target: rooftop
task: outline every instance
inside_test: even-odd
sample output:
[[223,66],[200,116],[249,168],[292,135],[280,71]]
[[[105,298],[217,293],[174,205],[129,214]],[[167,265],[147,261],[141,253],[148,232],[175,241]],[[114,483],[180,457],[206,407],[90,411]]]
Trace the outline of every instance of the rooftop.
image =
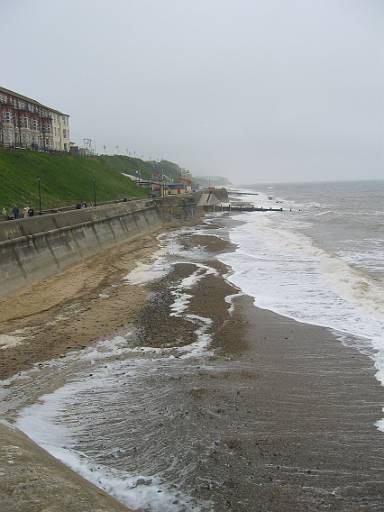
[[31,98],[22,95],[18,93],[0,86],[0,93],[11,95],[16,97],[20,99],[44,108],[52,112],[69,117],[69,115],[57,110],[43,104]]

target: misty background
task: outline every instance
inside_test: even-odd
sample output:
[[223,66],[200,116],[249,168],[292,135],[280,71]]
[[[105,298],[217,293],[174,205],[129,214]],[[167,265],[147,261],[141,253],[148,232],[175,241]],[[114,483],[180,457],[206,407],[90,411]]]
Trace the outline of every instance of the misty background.
[[358,179],[382,179],[384,175],[384,2],[377,0],[68,0],[0,0],[0,29],[2,44],[0,84],[70,114],[71,140],[81,144],[84,137],[93,138],[98,152],[120,153],[133,152],[146,158],[166,158],[188,168],[196,175],[223,175],[237,183]]

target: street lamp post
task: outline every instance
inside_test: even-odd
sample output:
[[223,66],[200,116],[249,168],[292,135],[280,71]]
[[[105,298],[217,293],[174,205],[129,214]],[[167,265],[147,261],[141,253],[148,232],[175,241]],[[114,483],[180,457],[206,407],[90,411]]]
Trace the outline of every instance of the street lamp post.
[[38,188],[39,206],[39,215],[42,215],[42,206],[41,189],[41,178],[38,178]]
[[97,179],[93,178],[92,183],[93,188],[93,192],[94,206],[98,205],[97,204],[96,197],[96,180]]

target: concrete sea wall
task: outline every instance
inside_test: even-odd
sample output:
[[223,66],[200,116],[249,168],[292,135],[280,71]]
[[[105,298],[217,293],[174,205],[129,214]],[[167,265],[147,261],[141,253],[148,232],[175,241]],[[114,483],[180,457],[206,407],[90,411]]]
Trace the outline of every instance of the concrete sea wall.
[[196,215],[196,198],[166,198],[162,200],[139,200],[93,208],[58,213],[0,223],[0,296],[5,296],[23,287],[38,281],[111,247],[149,233],[168,223],[185,220]]
[[0,422],[0,469],[2,473],[0,484],[1,508],[2,512],[34,512],[38,511],[53,512],[130,512],[128,508],[117,502],[103,491],[73,472],[59,461],[55,459],[14,427],[4,422]]

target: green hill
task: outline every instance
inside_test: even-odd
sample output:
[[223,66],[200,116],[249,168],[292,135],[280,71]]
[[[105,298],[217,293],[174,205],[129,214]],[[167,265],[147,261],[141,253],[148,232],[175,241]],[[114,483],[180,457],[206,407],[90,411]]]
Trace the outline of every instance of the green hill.
[[[15,204],[21,207],[28,206],[38,208],[38,179],[41,179],[42,203],[43,209],[75,204],[82,200],[89,202],[93,202],[93,182],[95,183],[97,201],[99,202],[130,197],[147,197],[147,192],[137,186],[128,178],[121,174],[118,162],[114,157],[107,157],[77,156],[58,154],[51,154],[22,150],[10,150],[0,149],[0,209],[4,207],[9,208]],[[147,163],[141,161],[144,170],[151,172]],[[124,165],[121,170],[129,171],[125,165],[128,162],[123,161]],[[130,162],[131,169],[137,166],[136,162]]]
[[120,172],[124,172],[128,174],[137,175],[136,171],[139,171],[139,175],[143,178],[150,178],[157,176],[165,175],[170,179],[176,181],[180,178],[181,168],[176,164],[167,160],[155,161],[144,161],[138,158],[134,158],[122,155],[103,155],[98,158],[103,160],[106,164],[109,167],[113,170]]

